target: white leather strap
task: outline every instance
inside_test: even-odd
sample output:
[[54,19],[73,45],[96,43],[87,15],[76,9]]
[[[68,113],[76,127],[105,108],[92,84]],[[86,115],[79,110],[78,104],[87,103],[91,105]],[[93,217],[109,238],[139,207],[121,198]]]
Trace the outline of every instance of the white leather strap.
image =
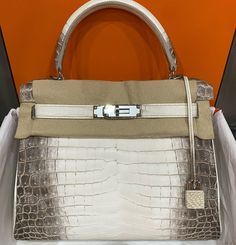
[[187,103],[188,119],[189,133],[190,149],[190,153],[192,165],[191,164],[192,170],[191,168],[192,176],[192,180],[191,180],[193,184],[193,189],[196,189],[197,185],[196,166],[195,146],[194,135],[194,129],[193,120],[194,114],[191,104],[192,106],[191,89],[190,91],[189,79],[185,76],[183,77],[186,91],[187,99]]
[[[32,117],[36,119],[70,119],[74,120],[79,119],[94,119],[94,105],[67,105],[45,104],[36,104],[33,108]],[[141,111],[140,118],[183,118],[188,117],[188,107],[186,103],[172,103],[170,104],[149,104],[141,105]],[[191,108],[193,117],[198,117],[198,108],[196,103],[193,103]]]

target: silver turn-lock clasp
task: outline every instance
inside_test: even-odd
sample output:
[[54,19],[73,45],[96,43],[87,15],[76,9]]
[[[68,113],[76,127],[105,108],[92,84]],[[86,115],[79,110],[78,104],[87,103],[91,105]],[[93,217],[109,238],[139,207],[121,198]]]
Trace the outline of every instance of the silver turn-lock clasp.
[[94,118],[113,119],[129,119],[136,118],[141,116],[141,106],[139,105],[100,105],[98,106],[94,106],[93,112],[94,116]]

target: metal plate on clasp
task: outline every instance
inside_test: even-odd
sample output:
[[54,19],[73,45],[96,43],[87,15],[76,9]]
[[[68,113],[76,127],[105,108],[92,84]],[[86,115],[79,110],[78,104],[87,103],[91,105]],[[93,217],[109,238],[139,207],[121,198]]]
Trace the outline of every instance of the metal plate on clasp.
[[141,106],[139,105],[101,105],[97,106],[94,106],[93,111],[94,118],[113,119],[129,119],[136,118],[141,116]]

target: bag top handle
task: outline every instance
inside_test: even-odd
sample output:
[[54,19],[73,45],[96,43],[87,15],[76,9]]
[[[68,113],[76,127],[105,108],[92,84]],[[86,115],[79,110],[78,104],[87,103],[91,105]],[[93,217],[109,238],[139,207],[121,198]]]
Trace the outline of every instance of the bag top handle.
[[60,80],[64,79],[62,71],[62,67],[63,59],[66,47],[71,34],[77,25],[79,23],[86,17],[96,11],[107,8],[115,8],[125,10],[134,14],[143,20],[152,29],[159,40],[165,53],[167,59],[169,64],[169,78],[174,78],[177,67],[176,56],[173,47],[169,38],[167,34],[161,24],[151,12],[141,5],[133,0],[91,0],[82,6],[73,13],[67,21],[63,28],[59,38],[56,50],[55,60],[55,64],[58,75],[56,79]]

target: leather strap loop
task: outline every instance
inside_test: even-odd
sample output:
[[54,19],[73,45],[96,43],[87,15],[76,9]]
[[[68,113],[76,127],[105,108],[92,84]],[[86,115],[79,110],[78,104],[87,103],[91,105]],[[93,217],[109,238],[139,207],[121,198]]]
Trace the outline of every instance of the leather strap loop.
[[196,189],[197,185],[196,166],[195,146],[194,135],[193,115],[192,103],[190,86],[189,85],[189,81],[188,77],[184,76],[183,77],[185,87],[187,99],[188,119],[189,134],[190,148],[190,154],[191,164],[191,169],[193,185],[193,189]]
[[164,29],[160,23],[152,13],[141,5],[136,2],[132,0],[92,0],[82,6],[71,15],[64,26],[59,38],[56,51],[55,61],[56,69],[58,73],[57,79],[64,79],[62,72],[62,66],[64,54],[67,44],[71,34],[77,25],[86,17],[96,11],[107,8],[115,8],[125,10],[134,14],[143,20],[152,29],[159,40],[162,46],[169,64],[169,77],[172,78],[175,74],[177,67],[176,56],[172,45],[169,38]]

